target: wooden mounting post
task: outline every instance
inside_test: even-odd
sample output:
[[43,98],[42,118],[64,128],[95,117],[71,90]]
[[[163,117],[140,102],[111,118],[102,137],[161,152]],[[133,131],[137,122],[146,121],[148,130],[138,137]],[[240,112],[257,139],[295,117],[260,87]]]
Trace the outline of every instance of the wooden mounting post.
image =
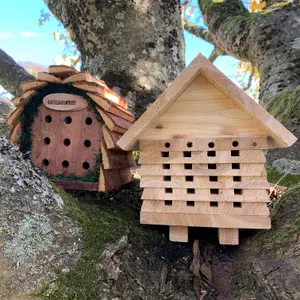
[[170,241],[179,242],[188,242],[188,227],[184,226],[170,226],[170,232],[169,237]]
[[238,245],[239,243],[239,234],[238,229],[219,228],[218,231],[218,233],[219,243],[225,245]]

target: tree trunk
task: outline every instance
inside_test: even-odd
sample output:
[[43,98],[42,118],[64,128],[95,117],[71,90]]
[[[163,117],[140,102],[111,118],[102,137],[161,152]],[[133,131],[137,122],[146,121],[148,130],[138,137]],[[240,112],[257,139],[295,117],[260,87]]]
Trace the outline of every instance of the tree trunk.
[[68,30],[82,55],[83,69],[104,80],[112,88],[128,100],[130,109],[138,115],[142,113],[150,103],[154,101],[177,76],[184,66],[184,45],[181,18],[181,8],[178,0],[159,1],[155,0],[144,1],[110,0],[95,1],[45,0],[45,2],[54,14]]

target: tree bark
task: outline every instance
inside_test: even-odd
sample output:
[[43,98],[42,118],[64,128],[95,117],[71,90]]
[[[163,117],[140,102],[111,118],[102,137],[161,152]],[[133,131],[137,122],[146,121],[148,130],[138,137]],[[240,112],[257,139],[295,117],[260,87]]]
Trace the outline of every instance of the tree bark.
[[17,95],[21,93],[21,83],[25,81],[33,80],[36,78],[31,75],[23,68],[19,65],[8,55],[2,50],[0,48],[0,85],[4,87],[7,91],[13,95]]
[[77,45],[82,57],[82,69],[88,71],[93,75],[103,79],[112,88],[118,92],[128,100],[130,109],[138,115],[142,113],[150,103],[154,101],[176,77],[182,70],[184,66],[184,46],[181,17],[181,9],[179,0],[158,1],[154,0],[145,1],[109,0],[84,1],[68,0],[44,0],[53,13],[69,31],[72,39]]

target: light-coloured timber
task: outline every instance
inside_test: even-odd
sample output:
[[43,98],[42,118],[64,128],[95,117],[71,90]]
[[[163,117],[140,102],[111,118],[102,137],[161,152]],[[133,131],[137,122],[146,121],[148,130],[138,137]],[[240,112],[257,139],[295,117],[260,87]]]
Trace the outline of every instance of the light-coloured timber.
[[182,200],[205,201],[234,202],[234,201],[241,202],[269,202],[268,191],[263,189],[242,190],[240,194],[235,194],[233,189],[219,189],[217,194],[211,192],[211,189],[196,189],[192,192],[187,189],[177,188],[173,188],[171,193],[165,190],[168,188],[144,188],[142,199],[172,200]]
[[117,145],[117,141],[119,140],[122,135],[121,134],[116,132],[110,131],[106,125],[103,125],[102,130],[103,131],[103,135],[107,148],[111,150],[121,150],[121,148]]
[[218,232],[219,243],[225,245],[238,245],[239,243],[239,233],[238,229],[220,228],[219,227]]
[[169,237],[170,241],[179,242],[188,242],[188,227],[184,226],[170,226],[169,231]]
[[64,79],[68,77],[73,75],[74,74],[78,73],[78,71],[74,68],[69,66],[63,65],[50,65],[48,69],[48,73],[50,73],[50,74],[60,78],[60,79]]
[[158,165],[154,164],[150,165],[145,164],[141,166],[140,170],[140,174],[143,176],[147,175],[151,176],[152,175],[176,175],[185,176],[189,175],[202,176],[255,176],[266,176],[266,170],[263,164],[251,164],[253,163],[241,164],[239,165],[240,169],[233,169],[232,163],[224,163],[216,164],[216,169],[209,169],[210,164],[205,164],[193,164],[192,169],[185,169],[185,164],[169,164],[170,169],[166,169],[168,166],[168,164],[164,164]]
[[[205,151],[213,150],[217,151],[232,150],[255,150],[268,149],[268,142],[266,137],[256,136],[258,137],[239,137],[238,139],[235,137],[224,137],[197,138],[193,137],[189,138],[183,138],[160,140],[143,140],[143,139],[139,141],[139,147],[140,151],[200,151],[207,150]],[[170,143],[168,147],[166,147],[166,143]]]
[[24,82],[21,84],[21,88],[23,93],[29,90],[34,90],[38,89],[47,85],[47,81],[34,80],[32,81],[28,81]]
[[88,105],[88,104],[85,98],[81,96],[72,94],[62,93],[56,93],[52,94],[49,94],[45,97],[43,98],[43,102],[46,107],[52,110],[65,111],[77,111],[84,110]]
[[20,137],[22,133],[22,127],[20,123],[17,123],[12,129],[10,133],[10,137],[9,135],[10,140],[13,145],[18,146],[20,145]]
[[38,80],[54,83],[61,83],[62,81],[61,79],[55,76],[45,72],[38,72],[37,77]]
[[15,126],[19,122],[19,118],[21,114],[23,111],[23,109],[19,108],[15,108],[9,115],[7,120],[7,124],[11,126]]
[[[231,163],[265,163],[266,159],[264,154],[262,150],[233,150],[233,152],[229,151],[213,151],[188,151],[184,152],[174,151],[161,151],[163,152],[155,151],[142,151],[140,156],[139,163],[142,164],[157,164],[170,163],[174,164],[191,163]],[[214,155],[216,156],[209,156]]]
[[14,97],[13,104],[17,107],[22,107],[27,104],[36,93],[36,91],[34,90],[29,90],[25,92],[20,96],[15,98]]
[[139,119],[131,129],[122,138],[118,143],[122,148],[128,150],[138,149],[138,140],[142,138],[145,139],[164,139],[191,136],[197,137],[210,136],[216,136],[221,137],[233,135],[241,137],[262,136],[271,136],[270,147],[287,147],[292,145],[297,139],[296,137],[222,73],[210,62],[200,54],[192,62],[173,82],[168,88],[149,108]]
[[269,189],[270,185],[265,176],[189,176],[178,176],[174,175],[169,177],[165,176],[142,176],[140,183],[141,188],[152,187],[160,187],[164,188],[168,187],[173,188],[194,188],[201,189],[214,188],[225,189],[223,188],[232,189]]
[[61,82],[63,83],[67,83],[82,82],[87,81],[85,82],[90,82],[95,83],[101,86],[106,87],[108,87],[107,86],[104,81],[100,80],[97,79],[93,77],[93,76],[86,72],[80,72],[75,74],[74,74],[66,78]]

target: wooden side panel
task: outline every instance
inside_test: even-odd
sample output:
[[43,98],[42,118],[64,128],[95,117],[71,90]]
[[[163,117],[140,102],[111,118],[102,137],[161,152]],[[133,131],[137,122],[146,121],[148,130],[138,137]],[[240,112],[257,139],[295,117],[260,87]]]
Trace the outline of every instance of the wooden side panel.
[[204,138],[197,138],[193,137],[189,138],[177,138],[161,140],[143,140],[143,139],[139,141],[139,150],[142,151],[199,151],[207,150],[205,151],[213,150],[217,151],[232,150],[251,150],[268,149],[268,144],[267,137],[255,136],[253,137],[230,137],[218,138],[214,137]]
[[131,152],[126,152],[121,150],[119,151],[115,151],[107,149],[104,139],[103,138],[101,145],[101,154],[102,152],[103,165],[104,169],[123,169],[134,166],[135,164],[133,156]]
[[176,100],[143,134],[143,138],[150,140],[165,139],[180,137],[218,137],[237,136],[241,137],[268,136],[269,134],[263,125],[238,107],[233,101],[229,99],[203,77],[199,76],[194,81]]
[[188,227],[184,226],[170,226],[169,231],[170,231],[169,236],[170,241],[177,242],[188,242]]
[[122,134],[115,132],[109,130],[106,125],[104,125],[102,126],[103,136],[108,149],[114,150],[113,149],[117,150],[121,150],[121,148],[117,145],[117,141],[119,140],[122,135]]
[[218,194],[215,194],[213,191],[217,189],[194,189],[191,192],[189,189],[167,188],[144,188],[142,199],[148,199],[171,200],[182,200],[205,201],[211,201],[234,202],[234,201],[241,202],[269,202],[268,191],[259,189],[245,190],[240,191],[243,194],[234,194],[234,189],[218,189]]
[[164,176],[144,176],[141,178],[140,185],[142,187],[157,187],[184,188],[196,188],[201,189],[214,188],[218,188],[225,189],[223,188],[240,189],[269,189],[270,185],[267,180],[265,176],[228,176],[194,176],[190,177],[184,176],[178,176],[173,176],[168,177]]
[[103,165],[101,165],[100,170],[100,179],[99,184],[98,191],[110,191],[118,188],[125,184],[129,183],[131,180],[131,173],[129,169],[104,170]]
[[[196,176],[249,176],[266,176],[266,170],[263,164],[240,164],[239,169],[233,169],[231,164],[225,163],[220,164],[216,164],[216,169],[209,169],[209,164],[194,164],[192,169],[185,169],[184,164],[176,164],[168,166],[168,164],[154,165],[141,165],[140,173],[142,176],[147,175],[151,176],[162,175],[172,175],[185,176],[189,175]],[[168,169],[165,167],[171,167]]]
[[89,171],[93,170],[96,162],[95,157],[99,152],[101,145],[102,134],[101,125],[97,120],[96,114],[91,110],[85,110],[72,112],[58,111],[53,111],[41,104],[38,113],[32,126],[32,148],[31,159],[34,165],[43,168],[48,174],[55,175],[61,174],[67,176],[74,175],[81,177],[87,175]]
[[47,85],[47,82],[46,81],[34,80],[32,81],[27,81],[22,83],[21,86],[22,91],[25,92],[29,90],[35,89],[34,90],[38,89]]
[[219,227],[218,232],[219,243],[223,245],[238,245],[239,243],[239,233],[238,229],[220,228]]
[[[174,164],[189,163],[222,163],[265,163],[266,159],[264,154],[262,150],[243,150],[221,151],[216,151],[212,150],[210,151],[186,151],[181,152],[165,151],[161,152],[155,151],[142,151],[140,156],[139,163],[142,164],[155,164],[170,163]],[[185,155],[189,155],[186,158]]]
[[69,190],[80,190],[97,191],[98,189],[98,182],[81,182],[71,181],[59,180],[51,179],[51,181],[57,185]]

